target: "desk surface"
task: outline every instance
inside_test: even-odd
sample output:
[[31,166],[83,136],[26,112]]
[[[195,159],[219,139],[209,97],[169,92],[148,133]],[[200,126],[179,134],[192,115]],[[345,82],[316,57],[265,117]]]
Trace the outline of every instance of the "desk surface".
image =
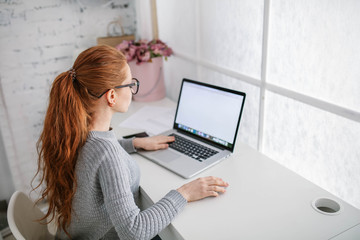
[[[360,210],[355,208],[331,194],[241,142],[237,142],[237,146],[233,155],[194,178],[211,175],[221,177],[230,184],[226,193],[216,198],[208,198],[197,202],[189,203],[170,225],[170,229],[177,238],[190,239],[306,239],[330,239],[336,236],[346,236],[340,239],[356,239],[352,233],[347,238],[345,232],[358,227],[360,223]],[[158,201],[171,189],[175,189],[192,179],[186,180],[138,155],[133,154],[141,169],[141,189],[146,198],[154,202]],[[147,105],[175,107],[175,103],[167,99],[158,102],[146,103],[133,102],[128,112],[124,114],[115,114],[112,124],[118,137],[128,134],[135,130],[119,129],[118,124],[143,106]],[[325,215],[314,210],[311,203],[318,198],[330,198],[341,204],[341,212],[337,215]]]

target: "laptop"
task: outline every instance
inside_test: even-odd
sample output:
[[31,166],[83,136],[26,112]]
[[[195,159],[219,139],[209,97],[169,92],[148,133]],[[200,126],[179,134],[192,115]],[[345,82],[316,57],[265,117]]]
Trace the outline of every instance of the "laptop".
[[153,151],[139,151],[138,153],[148,159],[185,178],[190,178],[218,163],[229,156],[233,152],[243,110],[246,95],[245,93],[187,79],[183,79],[178,100],[176,112],[172,129],[160,134],[175,136],[175,142],[169,144],[169,148],[163,150]]

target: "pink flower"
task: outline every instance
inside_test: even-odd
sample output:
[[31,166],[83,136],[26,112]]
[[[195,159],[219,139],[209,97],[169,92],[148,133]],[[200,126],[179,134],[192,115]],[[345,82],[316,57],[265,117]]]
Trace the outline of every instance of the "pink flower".
[[163,52],[163,56],[167,57],[172,55],[173,54],[173,50],[170,48],[166,48]]
[[154,45],[150,45],[150,49],[153,50],[154,54],[163,55],[163,52],[165,48],[165,45],[163,44],[152,44]]
[[136,51],[136,46],[133,45],[133,41],[128,41],[124,40],[123,42],[116,46],[116,50],[117,49],[122,52],[125,56],[128,62],[134,59]]
[[137,47],[136,52],[136,56],[137,64],[140,64],[142,62],[148,62],[150,59],[150,52],[147,46],[148,45],[141,45]]
[[120,50],[120,51],[128,49],[130,47],[131,41],[129,41],[123,40],[123,42],[116,46],[116,49]]
[[134,59],[135,58],[136,50],[137,49],[136,46],[131,45],[128,49],[128,50],[125,54],[126,57],[128,62]]

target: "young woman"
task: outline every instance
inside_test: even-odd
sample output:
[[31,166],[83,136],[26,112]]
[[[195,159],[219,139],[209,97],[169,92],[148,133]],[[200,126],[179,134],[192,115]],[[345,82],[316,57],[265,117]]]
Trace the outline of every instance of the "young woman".
[[219,192],[225,192],[225,187],[229,185],[219,178],[213,177],[200,178],[182,186],[176,190],[171,190],[158,202],[142,212],[138,206],[140,173],[137,165],[128,153],[134,152],[139,148],[147,150],[154,150],[168,148],[168,142],[174,141],[173,137],[161,136],[123,140],[118,141],[110,126],[111,119],[114,113],[127,111],[132,98],[132,94],[136,94],[139,86],[138,80],[133,78],[125,57],[114,48],[105,46],[97,46],[86,50],[79,55],[71,69],[60,74],[53,83],[43,129],[38,144],[39,159],[37,175],[41,174],[41,181],[37,187],[44,185],[41,199],[46,198],[49,203],[49,209],[46,216],[56,220],[58,227],[57,238],[64,239],[150,239],[155,236],[168,225],[171,221],[185,206],[187,202],[195,201],[210,196],[218,196]]

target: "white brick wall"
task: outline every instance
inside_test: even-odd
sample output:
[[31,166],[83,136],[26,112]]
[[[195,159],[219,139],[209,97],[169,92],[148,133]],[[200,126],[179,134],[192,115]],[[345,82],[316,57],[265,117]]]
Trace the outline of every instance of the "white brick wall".
[[[135,34],[135,7],[132,0],[115,0],[111,1],[97,0],[9,0],[0,2],[0,125],[6,151],[6,154],[15,188],[26,191],[30,190],[30,182],[36,171],[37,165],[36,142],[42,128],[42,123],[47,105],[47,100],[51,83],[58,74],[69,69],[72,65],[74,52],[96,45],[96,37],[106,36],[108,23],[115,20],[120,16],[125,30],[125,34]],[[118,28],[110,27],[111,34],[120,33]],[[0,181],[9,181],[9,179],[2,177],[0,171]]]

